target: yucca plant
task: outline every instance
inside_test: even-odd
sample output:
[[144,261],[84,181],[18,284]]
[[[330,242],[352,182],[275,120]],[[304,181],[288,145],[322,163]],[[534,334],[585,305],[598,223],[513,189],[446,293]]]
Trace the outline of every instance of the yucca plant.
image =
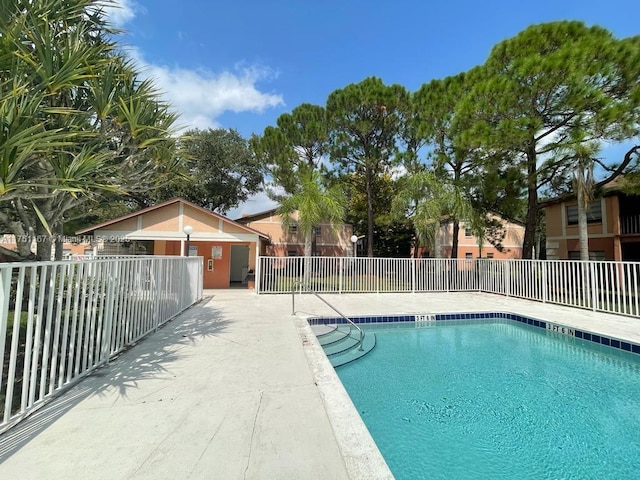
[[[29,235],[35,234],[46,239],[61,233],[69,212],[108,193],[128,194],[147,190],[162,181],[163,175],[170,175],[176,165],[175,142],[171,135],[176,116],[162,100],[151,81],[142,79],[135,67],[118,49],[114,39],[117,31],[109,26],[101,9],[110,2],[91,0],[2,0],[0,4],[0,196],[0,225],[26,241],[18,248],[22,257],[28,253]],[[48,260],[51,250],[51,241],[38,243],[38,256]]]

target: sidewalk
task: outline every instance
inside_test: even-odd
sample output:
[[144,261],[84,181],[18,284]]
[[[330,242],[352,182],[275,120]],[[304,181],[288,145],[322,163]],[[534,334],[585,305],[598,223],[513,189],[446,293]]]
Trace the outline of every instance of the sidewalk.
[[310,369],[290,310],[290,297],[260,297],[249,291],[208,291],[203,301],[122,355],[0,438],[0,478],[10,479],[241,479],[348,479],[347,470]]

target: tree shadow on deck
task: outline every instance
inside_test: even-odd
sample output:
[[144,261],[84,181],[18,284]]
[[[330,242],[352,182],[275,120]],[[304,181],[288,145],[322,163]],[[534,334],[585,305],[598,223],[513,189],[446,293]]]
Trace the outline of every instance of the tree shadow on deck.
[[101,366],[66,389],[58,392],[56,396],[4,432],[0,434],[0,464],[1,464],[73,408],[88,398],[105,395],[109,392],[118,391],[118,397],[126,398],[132,389],[138,389],[140,381],[156,378],[166,374],[171,363],[188,355],[185,347],[197,344],[201,340],[214,336],[225,330],[229,323],[217,308],[213,308],[210,304],[213,296],[205,296],[202,301],[187,310],[171,321],[166,323],[155,332],[148,335],[111,360],[109,364]]

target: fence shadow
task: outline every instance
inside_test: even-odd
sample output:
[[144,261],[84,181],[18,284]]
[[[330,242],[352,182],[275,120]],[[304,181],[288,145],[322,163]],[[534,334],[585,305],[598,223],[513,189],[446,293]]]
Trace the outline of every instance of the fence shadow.
[[139,388],[139,383],[146,379],[157,378],[168,371],[168,366],[173,362],[188,355],[185,346],[194,345],[202,340],[216,335],[225,330],[229,323],[217,309],[208,305],[212,297],[204,297],[202,301],[138,342],[112,360],[109,364],[100,367],[68,389],[62,391],[48,402],[0,435],[0,464],[1,464],[73,408],[88,398],[105,395],[109,392],[117,391],[119,396],[126,398],[129,391]]

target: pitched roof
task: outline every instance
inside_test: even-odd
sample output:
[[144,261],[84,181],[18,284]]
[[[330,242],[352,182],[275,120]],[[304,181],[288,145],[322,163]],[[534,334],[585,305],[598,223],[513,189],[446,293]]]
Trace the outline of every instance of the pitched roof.
[[263,211],[252,214],[244,215],[234,221],[241,223],[253,221],[258,220],[262,218],[276,214],[276,208],[271,208],[273,209]]
[[254,229],[230,219],[224,216],[211,211],[191,202],[179,197],[173,199],[145,208],[117,218],[98,224],[76,231],[77,236],[78,235],[90,233],[122,221],[139,216],[158,209],[177,203],[181,203],[201,211],[217,220],[221,219],[248,231],[248,232],[256,234],[264,238],[268,238],[268,236]]
[[[626,181],[623,175],[621,175],[601,186],[598,190],[598,196],[602,196],[605,197],[614,195],[623,191]],[[573,192],[568,192],[549,199],[543,200],[538,202],[538,206],[542,208],[568,201],[576,200],[577,195]]]

